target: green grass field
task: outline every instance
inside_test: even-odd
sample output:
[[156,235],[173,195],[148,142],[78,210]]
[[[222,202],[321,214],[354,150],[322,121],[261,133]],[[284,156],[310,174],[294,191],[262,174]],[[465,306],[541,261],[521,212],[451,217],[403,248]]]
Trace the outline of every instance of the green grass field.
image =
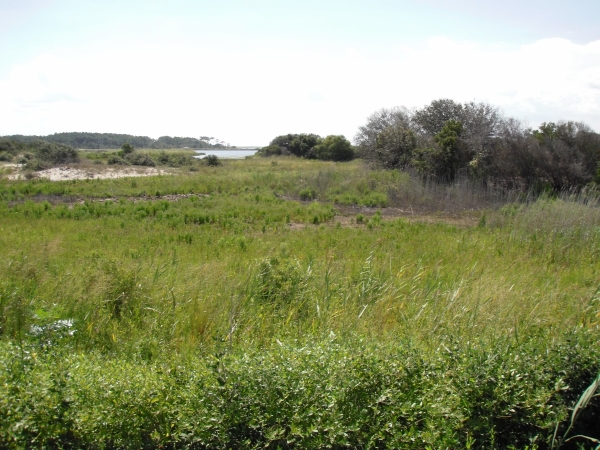
[[[600,371],[600,211],[594,194],[533,199],[470,185],[441,186],[419,182],[404,172],[367,170],[360,162],[330,163],[283,158],[225,161],[223,166],[180,170],[169,176],[64,182],[0,180],[0,448],[549,448],[562,442],[576,402]],[[598,399],[593,399],[565,438],[581,434],[600,439]],[[582,437],[563,443],[566,448],[598,445]]]

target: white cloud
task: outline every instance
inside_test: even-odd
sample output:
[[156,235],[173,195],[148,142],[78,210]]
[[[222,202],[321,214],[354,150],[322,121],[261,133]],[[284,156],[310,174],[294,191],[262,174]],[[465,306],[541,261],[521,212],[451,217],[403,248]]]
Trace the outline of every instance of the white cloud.
[[562,39],[545,39],[517,48],[485,46],[442,38],[435,38],[418,45],[372,50],[349,48],[337,52],[277,47],[236,50],[235,42],[194,44],[179,46],[120,48],[91,51],[87,54],[61,54],[43,55],[13,67],[8,75],[0,81],[0,134],[43,134],[61,131],[98,131],[151,135],[212,135],[234,144],[264,144],[276,135],[289,132],[312,132],[320,134],[344,134],[351,138],[367,116],[377,109],[396,105],[421,106],[437,98],[452,98],[458,101],[483,100],[501,107],[507,114],[528,120],[534,125],[542,121],[566,119],[584,121],[600,132],[600,40],[581,46]]

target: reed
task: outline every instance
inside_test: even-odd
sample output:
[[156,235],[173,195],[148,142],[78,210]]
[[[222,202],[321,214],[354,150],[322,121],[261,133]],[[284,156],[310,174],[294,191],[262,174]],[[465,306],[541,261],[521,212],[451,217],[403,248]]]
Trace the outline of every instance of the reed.
[[[550,448],[557,424],[565,424],[577,408],[578,434],[594,437],[593,419],[599,408],[594,397],[584,410],[576,402],[598,374],[600,217],[594,192],[570,193],[535,200],[477,193],[475,187],[433,185],[400,172],[373,172],[356,163],[337,164],[281,158],[275,166],[262,160],[225,162],[224,166],[151,179],[113,180],[52,184],[42,181],[2,182],[0,212],[0,405],[2,446],[141,448],[188,447],[207,448],[510,448]],[[364,206],[376,193],[393,206],[422,199],[427,208],[459,201],[445,211],[487,218],[476,226],[458,226],[433,213],[429,224]],[[355,194],[365,213],[362,223],[335,220],[340,198]],[[302,189],[313,189],[317,201],[300,201]],[[193,194],[164,199],[165,194]],[[140,191],[162,194],[142,197]]]

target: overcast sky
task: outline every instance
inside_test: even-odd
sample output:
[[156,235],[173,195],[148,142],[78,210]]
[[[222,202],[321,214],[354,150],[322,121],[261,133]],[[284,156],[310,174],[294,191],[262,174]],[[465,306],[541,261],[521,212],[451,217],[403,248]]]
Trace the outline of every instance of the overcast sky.
[[397,106],[420,107],[437,98],[451,98],[457,101],[485,101],[500,107],[503,112],[537,126],[541,121],[581,120],[600,132],[600,1],[514,0],[495,1],[457,0],[195,0],[145,1],[127,0],[0,0],[0,134],[46,134],[69,131],[109,132],[153,136],[213,136],[235,145],[265,145],[276,135],[291,133],[342,134],[351,139],[369,115],[380,108]]

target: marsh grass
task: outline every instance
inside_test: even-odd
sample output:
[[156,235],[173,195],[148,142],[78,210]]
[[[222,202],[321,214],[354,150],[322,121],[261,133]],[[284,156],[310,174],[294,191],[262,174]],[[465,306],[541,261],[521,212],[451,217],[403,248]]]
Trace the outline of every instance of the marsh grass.
[[[438,189],[449,202],[452,187],[413,191],[410,176],[396,172],[371,172],[356,164],[334,164],[281,158],[275,166],[263,161],[225,161],[223,166],[175,176],[70,183],[2,182],[0,237],[0,409],[3,418],[0,434],[2,446],[141,448],[173,446],[207,448],[526,448],[549,448],[557,424],[566,424],[579,397],[599,372],[599,216],[593,193],[562,196],[486,209],[486,221],[474,227],[418,223],[372,215],[359,226],[334,226],[335,202],[352,195],[365,204],[376,194],[390,202],[410,201]],[[599,411],[594,399],[582,414],[577,432],[594,438],[593,420]],[[207,194],[173,201],[125,198],[154,192]],[[317,201],[299,201],[303,189],[313,189]],[[83,195],[83,204],[54,200]],[[111,191],[112,201],[93,201]],[[400,196],[390,201],[391,188]],[[465,200],[460,209],[477,203]]]

